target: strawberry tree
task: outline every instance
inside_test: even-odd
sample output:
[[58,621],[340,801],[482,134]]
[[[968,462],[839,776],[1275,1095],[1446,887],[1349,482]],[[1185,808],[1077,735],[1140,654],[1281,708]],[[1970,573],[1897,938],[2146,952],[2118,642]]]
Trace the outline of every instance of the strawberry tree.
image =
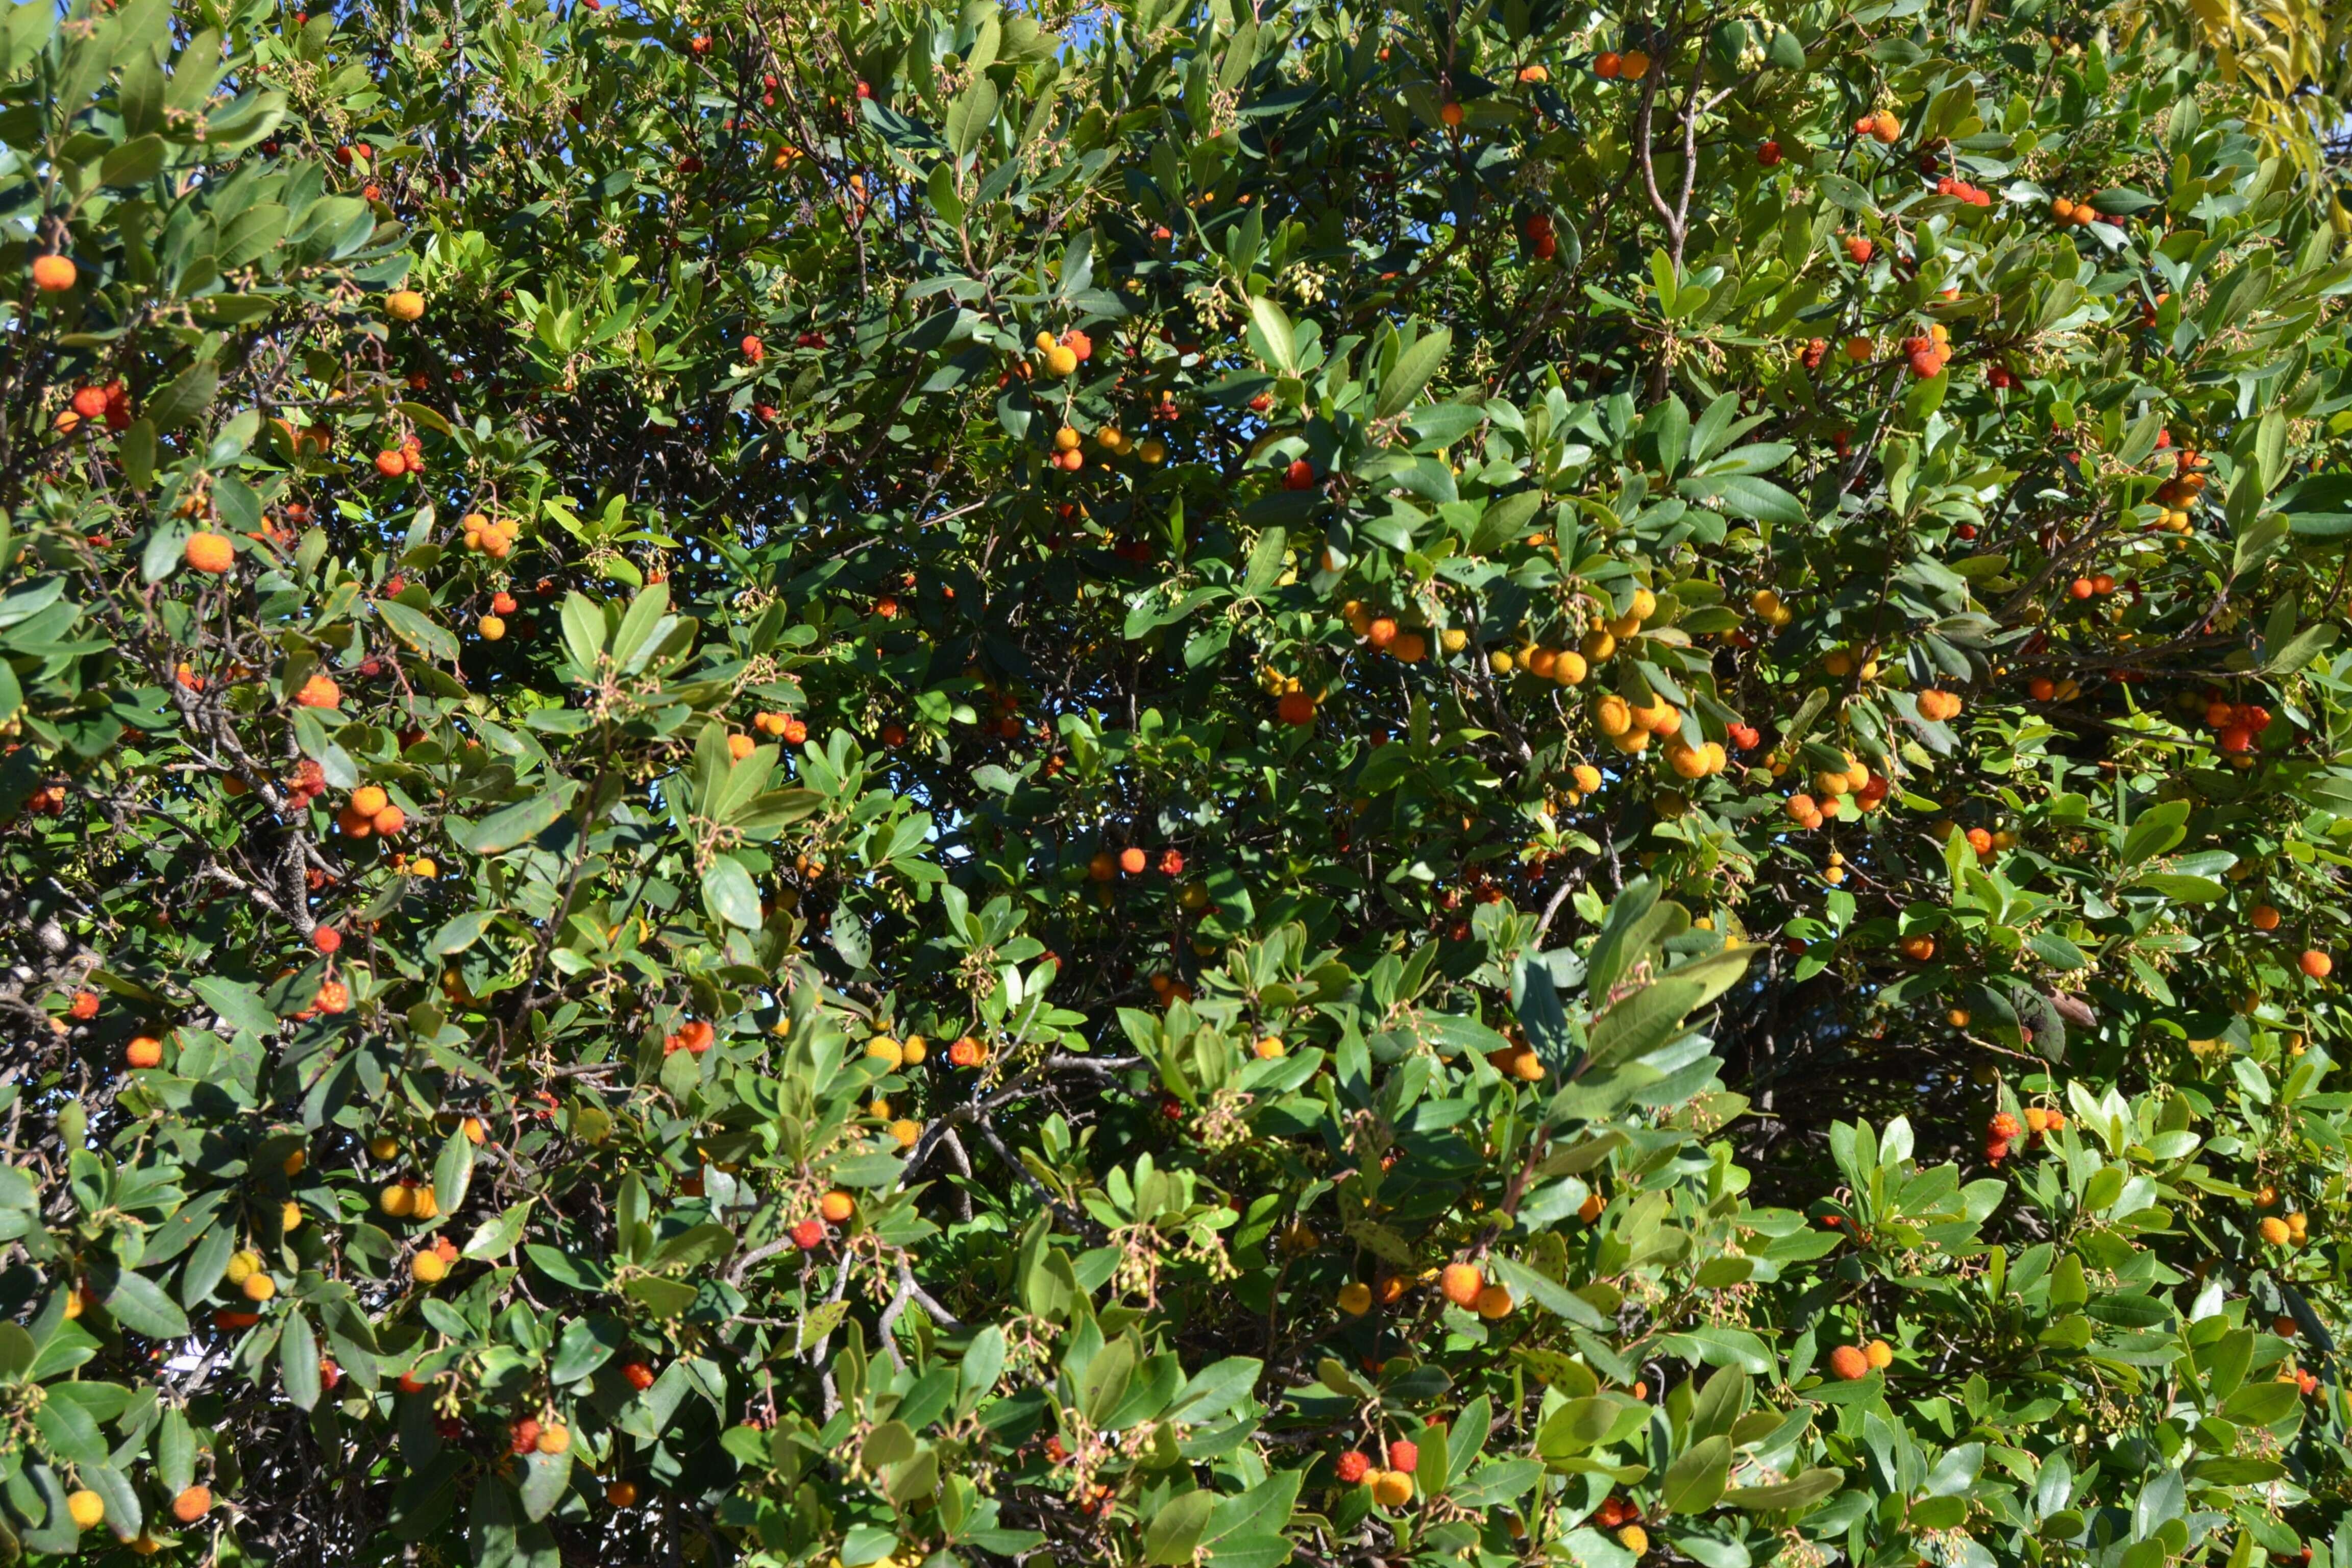
[[1625,7],[709,0],[282,9],[263,0],[70,0],[0,18],[0,1556],[231,1563],[1346,1565],[2352,1567],[2343,1370],[2348,1100],[2335,1082],[2352,807],[2346,587],[2352,503],[2340,80],[2300,1],[2242,18],[2170,3],[1934,8],[1899,0]]

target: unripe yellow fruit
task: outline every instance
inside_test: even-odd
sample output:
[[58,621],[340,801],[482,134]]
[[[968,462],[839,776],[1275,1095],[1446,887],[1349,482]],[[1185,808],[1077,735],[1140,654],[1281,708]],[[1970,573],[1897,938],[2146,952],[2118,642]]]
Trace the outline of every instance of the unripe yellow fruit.
[[1616,649],[1616,637],[1604,628],[1595,628],[1585,635],[1580,643],[1581,652],[1588,663],[1596,664],[1605,661],[1612,657]]
[[409,322],[419,320],[425,311],[425,299],[419,291],[404,289],[391,292],[385,298],[385,312],[398,321]]
[[419,1283],[429,1285],[441,1281],[448,1273],[448,1264],[436,1252],[427,1250],[416,1253],[411,1258],[410,1271],[413,1279]]
[[260,1268],[261,1261],[258,1255],[247,1250],[241,1250],[233,1254],[224,1269],[224,1278],[229,1285],[239,1287]]
[[69,1516],[80,1530],[94,1529],[104,1521],[106,1512],[104,1502],[100,1494],[88,1489],[80,1489],[68,1495],[67,1504]]
[[379,1161],[389,1161],[396,1157],[400,1149],[399,1142],[388,1135],[380,1135],[370,1141],[369,1151],[372,1157]]
[[1635,590],[1627,615],[1635,622],[1646,621],[1656,613],[1657,602],[1654,594],[1646,588]]
[[1413,1478],[1411,1474],[1398,1470],[1381,1469],[1372,1473],[1369,1478],[1374,1500],[1384,1507],[1399,1507],[1411,1500],[1414,1491]]
[[1559,685],[1572,686],[1581,684],[1588,676],[1589,667],[1586,659],[1580,652],[1566,649],[1558,655],[1553,667],[1552,678]]
[[1601,788],[1602,777],[1598,768],[1589,763],[1578,763],[1570,770],[1577,790],[1589,795]]
[[1624,1548],[1637,1556],[1644,1554],[1649,1547],[1649,1541],[1645,1531],[1639,1525],[1630,1524],[1622,1528],[1617,1533],[1619,1542]]
[[299,1227],[303,1217],[299,1205],[292,1201],[288,1201],[281,1207],[281,1229],[290,1232]]
[[903,1063],[903,1050],[898,1041],[889,1037],[877,1035],[867,1041],[865,1050],[866,1056],[883,1061],[888,1068],[895,1068]]
[[267,1273],[256,1272],[247,1277],[241,1285],[241,1292],[247,1300],[258,1303],[268,1300],[275,1296],[277,1289],[274,1280]]
[[1372,1298],[1370,1286],[1360,1281],[1352,1281],[1344,1286],[1339,1293],[1338,1306],[1342,1312],[1351,1316],[1360,1316],[1369,1310]]
[[1440,640],[1443,650],[1448,654],[1460,653],[1467,645],[1467,634],[1463,628],[1452,627],[1442,632]]

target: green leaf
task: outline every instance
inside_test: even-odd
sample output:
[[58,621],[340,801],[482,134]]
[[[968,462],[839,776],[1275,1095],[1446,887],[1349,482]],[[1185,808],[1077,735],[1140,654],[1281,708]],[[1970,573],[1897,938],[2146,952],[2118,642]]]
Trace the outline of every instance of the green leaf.
[[494,911],[477,910],[455,916],[443,924],[426,945],[426,951],[431,956],[445,957],[464,952],[472,947],[488,930],[496,917]]
[[478,824],[465,824],[455,819],[445,820],[445,830],[459,847],[483,856],[500,855],[538,837],[566,815],[578,786],[570,780],[499,811]]
[[1259,358],[1286,376],[1298,374],[1295,330],[1287,315],[1276,302],[1255,295],[1249,300],[1250,316],[1249,335],[1250,347]]
[[1750,1511],[1785,1511],[1804,1507],[1834,1494],[1843,1483],[1843,1473],[1833,1468],[1815,1468],[1804,1470],[1787,1481],[1773,1484],[1731,1488],[1723,1493],[1720,1501]]
[[534,1521],[542,1520],[557,1507],[569,1489],[573,1458],[570,1448],[553,1455],[535,1451],[522,1459],[523,1475],[518,1490],[525,1519]]
[[959,161],[969,156],[979,147],[996,120],[1000,95],[991,78],[978,73],[948,111],[945,125],[946,140],[950,151]]
[[165,149],[161,136],[150,133],[137,136],[111,149],[100,163],[100,180],[102,184],[115,186],[140,184],[153,178],[163,169]]
[[197,365],[182,374],[147,402],[143,417],[158,434],[167,434],[190,424],[210,405],[217,391],[218,376],[215,366],[208,362]]
[[401,640],[428,658],[445,663],[455,663],[460,651],[455,635],[423,613],[398,600],[383,598],[377,600],[377,609],[387,626]]
[[1150,1565],[1188,1565],[1217,1501],[1215,1493],[1196,1489],[1181,1493],[1157,1509],[1145,1525],[1144,1561]]
[[322,1377],[317,1336],[299,1306],[290,1307],[280,1330],[278,1346],[282,1383],[289,1400],[301,1410],[314,1409],[320,1396]]
[[640,1276],[630,1279],[623,1287],[625,1293],[640,1302],[657,1318],[673,1318],[680,1315],[692,1306],[699,1292],[694,1286],[655,1276]]
[[1373,407],[1374,419],[1394,418],[1411,405],[1444,363],[1451,346],[1450,330],[1440,326],[1423,333],[1400,353],[1394,365],[1381,383]]
[[479,1261],[494,1261],[509,1256],[520,1240],[527,1216],[534,1200],[527,1198],[479,1225],[462,1249],[462,1257]]
[[279,1022],[253,986],[207,975],[191,982],[190,989],[231,1027],[265,1037],[276,1032]]
[[1718,1435],[1696,1442],[1670,1465],[1660,1485],[1660,1500],[1667,1512],[1691,1514],[1705,1512],[1722,1498],[1727,1486],[1731,1450],[1728,1436]]
[[1675,487],[1678,494],[1736,518],[1790,527],[1803,526],[1809,515],[1797,497],[1776,482],[1751,475],[1724,474],[1695,477],[1680,481]]
[[91,1283],[101,1303],[121,1326],[150,1339],[171,1340],[185,1337],[191,1331],[187,1316],[157,1283],[134,1271],[122,1268],[110,1259],[103,1259],[91,1267]]
[[763,922],[761,898],[747,870],[733,858],[723,854],[716,857],[702,874],[701,886],[705,905],[716,919],[746,930],[759,930]]
[[433,1186],[435,1199],[441,1215],[453,1218],[463,1205],[469,1185],[474,1162],[474,1144],[461,1127],[449,1135],[435,1163]]

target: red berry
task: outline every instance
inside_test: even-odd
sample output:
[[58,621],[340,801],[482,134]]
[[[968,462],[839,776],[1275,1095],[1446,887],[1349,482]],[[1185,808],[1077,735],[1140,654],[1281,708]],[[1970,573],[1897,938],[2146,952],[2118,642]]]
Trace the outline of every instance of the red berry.
[[1368,1457],[1360,1451],[1350,1450],[1339,1457],[1336,1468],[1337,1478],[1342,1485],[1351,1485],[1361,1481],[1371,1467]]

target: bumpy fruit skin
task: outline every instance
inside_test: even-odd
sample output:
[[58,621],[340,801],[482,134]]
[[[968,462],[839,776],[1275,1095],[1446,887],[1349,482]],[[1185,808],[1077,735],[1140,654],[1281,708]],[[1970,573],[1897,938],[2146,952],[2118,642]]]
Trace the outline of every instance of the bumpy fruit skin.
[[105,1503],[100,1494],[88,1489],[80,1489],[69,1494],[67,1500],[68,1511],[75,1524],[81,1530],[91,1530],[102,1523],[106,1516]]
[[1871,1369],[1867,1356],[1862,1349],[1850,1345],[1840,1345],[1832,1350],[1830,1356],[1830,1367],[1834,1376],[1844,1381],[1853,1381],[1865,1377]]
[[2290,1228],[2284,1221],[2275,1216],[2266,1216],[2260,1223],[2260,1233],[2264,1242],[2275,1247],[2286,1245],[2291,1236]]
[[1362,1480],[1371,1468],[1369,1458],[1361,1452],[1351,1450],[1340,1455],[1336,1465],[1337,1478],[1342,1485],[1353,1485]]
[[1399,1507],[1411,1500],[1414,1489],[1413,1477],[1402,1471],[1388,1469],[1376,1471],[1371,1478],[1373,1500],[1383,1507]]
[[2327,953],[2315,950],[2306,950],[2300,956],[2298,963],[2303,973],[2315,980],[2326,979],[2332,972],[2333,964],[2332,959]]
[[1441,1279],[1441,1289],[1447,1300],[1456,1305],[1468,1309],[1476,1306],[1485,1283],[1481,1271],[1475,1266],[1465,1263],[1449,1264],[1444,1270]]
[[656,1376],[648,1364],[639,1362],[633,1362],[624,1365],[622,1372],[624,1378],[633,1389],[641,1392],[652,1386]]
[[420,1284],[431,1285],[437,1283],[446,1276],[449,1266],[436,1254],[429,1251],[416,1253],[411,1259],[410,1271],[414,1279]]
[[78,268],[70,258],[60,256],[42,256],[32,262],[32,276],[37,288],[43,292],[55,293],[68,291],[74,288],[78,279]]
[[1417,1445],[1409,1440],[1398,1439],[1390,1444],[1388,1449],[1389,1467],[1393,1470],[1409,1475],[1417,1470],[1418,1456]]
[[385,300],[386,313],[398,321],[410,322],[419,320],[425,312],[425,301],[422,293],[413,289],[400,289],[389,293]]
[[1883,1340],[1874,1340],[1864,1348],[1864,1354],[1868,1365],[1874,1369],[1883,1369],[1890,1365],[1894,1358],[1892,1348]]
[[213,1500],[210,1489],[201,1486],[190,1486],[176,1495],[170,1505],[173,1519],[184,1524],[193,1523],[210,1510]]
[[234,544],[227,537],[209,531],[199,531],[190,534],[184,547],[184,560],[192,570],[215,575],[228,573],[236,563]]
[[151,1037],[139,1037],[131,1040],[126,1047],[125,1060],[131,1068],[151,1068],[160,1065],[162,1058],[162,1047],[160,1041]]

